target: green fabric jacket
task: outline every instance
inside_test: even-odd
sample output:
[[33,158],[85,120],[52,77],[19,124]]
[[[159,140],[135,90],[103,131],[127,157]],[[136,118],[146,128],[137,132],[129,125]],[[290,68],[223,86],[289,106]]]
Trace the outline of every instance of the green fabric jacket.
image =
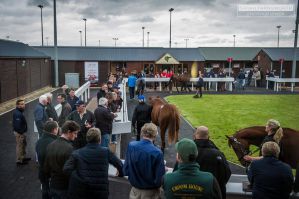
[[221,192],[217,181],[210,172],[206,172],[200,171],[200,166],[196,163],[180,163],[178,170],[171,173],[166,174],[164,177],[163,190],[164,188],[165,197],[168,199],[191,198],[198,198],[203,199],[201,198],[212,199],[221,199]]

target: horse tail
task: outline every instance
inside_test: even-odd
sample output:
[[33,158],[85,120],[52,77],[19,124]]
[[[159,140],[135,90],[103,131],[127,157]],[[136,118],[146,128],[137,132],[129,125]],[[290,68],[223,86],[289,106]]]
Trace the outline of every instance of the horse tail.
[[178,131],[176,127],[179,125],[179,117],[175,106],[173,105],[167,104],[165,108],[167,107],[168,110],[170,115],[168,122],[168,143],[172,143],[177,141],[178,139]]
[[276,132],[273,138],[276,143],[279,144],[283,136],[283,129],[280,127],[279,127]]

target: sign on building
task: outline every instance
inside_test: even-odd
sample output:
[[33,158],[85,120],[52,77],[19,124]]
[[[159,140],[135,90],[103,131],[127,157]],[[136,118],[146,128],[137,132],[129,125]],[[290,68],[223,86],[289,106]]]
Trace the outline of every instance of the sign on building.
[[85,69],[85,81],[90,81],[92,85],[93,84],[98,84],[99,79],[98,74],[99,74],[98,71],[98,62],[86,62],[84,63]]

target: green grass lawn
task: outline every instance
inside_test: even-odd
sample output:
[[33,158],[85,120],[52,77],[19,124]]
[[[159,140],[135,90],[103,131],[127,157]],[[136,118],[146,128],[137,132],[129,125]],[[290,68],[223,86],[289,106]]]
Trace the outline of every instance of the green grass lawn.
[[299,95],[204,95],[203,98],[193,98],[192,95],[175,95],[165,98],[168,102],[177,106],[182,116],[190,122],[194,127],[204,125],[208,127],[210,132],[210,138],[225,154],[228,160],[238,163],[238,161],[232,149],[228,147],[225,135],[231,135],[240,129],[256,125],[265,125],[268,119],[272,118],[280,121],[282,127],[287,127],[299,130]]

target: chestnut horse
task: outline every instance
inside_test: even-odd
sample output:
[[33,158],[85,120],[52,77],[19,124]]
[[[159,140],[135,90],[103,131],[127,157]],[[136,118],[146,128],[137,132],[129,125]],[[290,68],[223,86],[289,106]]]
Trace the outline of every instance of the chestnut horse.
[[178,137],[180,125],[180,117],[179,112],[175,106],[171,104],[165,103],[161,98],[157,97],[149,97],[149,102],[152,106],[152,111],[151,116],[152,122],[158,126],[159,126],[160,130],[161,138],[161,149],[164,153],[165,143],[165,138],[166,130],[168,130],[168,143],[170,144],[178,141]]
[[[232,136],[226,136],[228,139],[228,143],[230,147],[232,147],[238,158],[240,162],[243,166],[248,166],[249,162],[245,161],[243,158],[245,155],[252,154],[249,149],[250,145],[254,145],[260,147],[261,144],[267,133],[264,126],[254,126],[252,127],[245,128],[238,131]],[[280,143],[281,148],[281,152],[280,159],[284,162],[288,164],[295,169],[299,162],[299,152],[298,148],[299,144],[299,132],[293,129],[289,128],[283,128],[283,135],[282,139]]]

